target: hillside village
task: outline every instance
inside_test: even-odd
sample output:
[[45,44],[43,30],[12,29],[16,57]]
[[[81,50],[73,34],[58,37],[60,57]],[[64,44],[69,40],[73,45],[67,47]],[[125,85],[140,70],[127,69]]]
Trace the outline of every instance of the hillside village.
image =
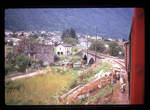
[[[5,42],[9,43],[8,44],[12,43],[12,46],[18,45],[18,42],[21,41],[22,38],[25,37],[27,38],[32,37],[41,44],[46,45],[50,45],[56,47],[58,45],[63,44],[63,41],[61,39],[61,33],[55,32],[38,31],[27,31],[29,32],[21,31],[13,33],[12,31],[5,31]],[[98,37],[94,36],[86,35],[78,33],[77,32],[78,42],[77,46],[81,47],[82,49],[86,49],[90,47],[91,44],[92,43],[87,40],[90,39],[102,41],[104,41],[108,42],[117,41],[119,46],[123,46],[125,41],[125,39],[121,38],[116,39],[97,36]],[[107,48],[107,45],[106,46]]]
[[[34,39],[34,40],[39,43],[34,45],[35,50],[33,51],[38,51],[40,52],[36,52],[36,54],[32,56],[33,59],[42,60],[45,66],[46,65],[54,64],[55,60],[54,59],[54,55],[58,56],[58,57],[63,55],[65,56],[72,55],[75,48],[78,49],[75,51],[80,51],[89,49],[91,45],[91,42],[88,40],[97,40],[103,42],[105,42],[105,50],[106,52],[109,48],[109,46],[107,43],[115,41],[117,41],[118,45],[122,48],[124,49],[124,41],[126,41],[122,38],[117,39],[109,38],[105,38],[98,36],[97,37],[95,36],[85,35],[77,33],[78,41],[77,45],[73,46],[70,44],[64,43],[62,39],[61,38],[61,33],[59,32],[55,32],[37,31],[33,31],[26,32],[22,31],[16,32],[14,33],[10,31],[6,31],[5,34],[5,43],[7,47],[8,48],[13,50],[13,53],[15,53],[17,52],[17,48],[16,48],[19,44],[24,38],[30,40],[30,38]],[[5,53],[7,56],[7,50],[6,48]],[[120,50],[119,53],[119,54],[123,54]]]
[[[106,101],[101,101],[99,94],[95,93],[96,91],[102,90],[111,95],[110,91],[114,88],[118,88],[120,77],[124,79],[121,83],[127,85],[127,76],[119,74],[121,73],[125,74],[125,70],[123,66],[118,65],[124,65],[124,53],[124,48],[125,40],[122,38],[116,39],[97,36],[93,36],[76,33],[78,40],[76,45],[72,45],[63,41],[61,37],[61,32],[56,31],[52,32],[42,31],[21,31],[17,32],[5,31],[5,53],[6,65],[5,70],[6,80],[14,80],[18,81],[22,78],[26,78],[34,76],[33,78],[39,77],[34,75],[38,74],[47,73],[51,73],[42,77],[54,77],[57,72],[57,79],[68,81],[68,85],[62,85],[58,84],[58,88],[67,88],[62,91],[56,87],[59,92],[54,101],[57,102],[43,102],[47,99],[36,100],[33,98],[30,104],[37,104],[35,103],[42,104],[73,104],[72,101],[76,104],[90,104],[94,103],[101,104]],[[103,53],[96,53],[89,48],[93,45],[93,41],[99,41],[104,43],[104,48]],[[117,44],[122,50],[118,51],[118,56],[110,56],[108,52],[110,47],[109,44],[112,42],[117,42]],[[7,94],[6,93],[6,98],[8,98],[7,103],[10,104],[15,104],[15,102],[10,102],[9,98],[12,100],[17,101]],[[101,84],[97,83],[101,78],[106,78],[105,82]],[[107,101],[113,103],[128,103],[128,101],[124,102],[113,101]],[[28,59],[24,63],[23,68],[21,63],[23,59]],[[124,85],[120,86],[120,91],[124,91]],[[116,91],[114,90],[115,95],[120,94],[118,91],[119,89],[116,89]],[[32,78],[26,80],[32,80],[35,85],[39,83],[34,82]],[[17,93],[16,97],[23,98]],[[21,103],[28,103],[21,99]],[[128,95],[127,90],[125,92],[125,97]],[[7,83],[8,89],[10,84],[9,81]],[[60,76],[61,74],[62,79],[58,76],[58,72]],[[71,80],[64,80],[68,77]],[[75,96],[78,92],[77,100]],[[87,99],[90,95],[91,100]],[[10,82],[15,85],[16,82]],[[51,90],[52,94],[56,93]],[[10,64],[12,63],[16,62],[16,64]],[[50,80],[44,79],[48,82]],[[37,85],[41,87],[44,85]],[[40,92],[38,88],[35,89]],[[72,99],[71,93],[74,97]],[[39,96],[44,98],[46,96]],[[40,84],[44,84],[45,81]],[[114,83],[114,85],[108,85]],[[85,87],[84,85],[90,85]],[[43,88],[43,91],[47,89]],[[86,90],[92,90],[90,92]],[[34,97],[33,93],[30,91],[33,96]],[[54,96],[48,96],[52,98]],[[11,55],[13,56],[11,60]],[[18,68],[19,64],[21,66]],[[94,80],[94,85],[92,84]],[[94,102],[97,100],[99,102]],[[27,55],[25,56],[21,54]],[[117,62],[121,62],[121,64]],[[21,86],[18,88],[22,88]],[[96,99],[92,98],[96,97]],[[105,93],[100,93],[101,94]]]

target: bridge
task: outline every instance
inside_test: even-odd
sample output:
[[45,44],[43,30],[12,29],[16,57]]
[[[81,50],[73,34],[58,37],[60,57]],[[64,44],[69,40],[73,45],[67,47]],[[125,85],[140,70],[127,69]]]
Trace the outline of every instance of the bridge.
[[85,64],[93,64],[96,60],[101,59],[109,58],[111,59],[114,58],[112,59],[117,59],[119,58],[108,55],[97,52],[89,50],[83,50],[82,53],[82,57],[85,62]]
[[82,53],[82,57],[84,61],[84,64],[89,65],[90,65],[99,60],[103,60],[101,59],[106,60],[108,61],[106,62],[110,62],[112,64],[118,64],[119,65],[121,69],[125,70],[126,69],[125,65],[125,61],[117,57],[115,57],[108,55],[93,51],[89,50],[83,50]]

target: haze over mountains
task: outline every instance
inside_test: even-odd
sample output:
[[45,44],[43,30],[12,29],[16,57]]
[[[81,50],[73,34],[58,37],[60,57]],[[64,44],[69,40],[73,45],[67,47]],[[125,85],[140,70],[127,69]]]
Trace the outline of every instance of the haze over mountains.
[[5,12],[5,29],[11,30],[14,31],[25,31],[36,30],[57,31],[63,31],[63,30],[68,28],[73,27],[77,33],[80,33],[94,35],[96,34],[96,25],[98,29],[98,35],[103,36],[116,38],[123,37],[127,40],[130,32],[130,31],[132,20],[133,13],[133,9],[131,8],[70,8],[52,8],[46,9],[42,8],[44,9],[7,9]]

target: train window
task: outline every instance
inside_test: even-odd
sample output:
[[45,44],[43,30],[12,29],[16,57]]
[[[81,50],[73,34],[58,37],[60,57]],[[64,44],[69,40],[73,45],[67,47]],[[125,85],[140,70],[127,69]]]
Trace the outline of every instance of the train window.
[[[8,105],[40,105],[38,104],[47,105],[74,104],[89,105],[94,104],[98,105],[105,104],[136,104],[143,103],[144,83],[142,82],[144,79],[144,54],[144,12],[142,8],[82,8],[66,8],[62,9],[58,8],[36,9],[5,9],[5,22],[6,27],[5,34],[5,77],[5,103]],[[17,44],[14,47],[13,43]],[[44,48],[45,52],[41,50]],[[26,48],[26,51],[23,49]]]

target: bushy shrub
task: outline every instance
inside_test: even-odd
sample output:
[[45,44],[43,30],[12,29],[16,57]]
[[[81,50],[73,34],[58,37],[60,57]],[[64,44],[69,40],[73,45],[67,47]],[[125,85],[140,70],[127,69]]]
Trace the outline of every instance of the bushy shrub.
[[56,62],[60,60],[60,58],[56,55],[54,55],[54,62]]
[[6,57],[5,62],[5,75],[11,74],[11,73],[15,71],[15,56],[10,52],[9,52]]
[[94,41],[91,45],[89,49],[95,51],[102,53],[105,49],[105,47],[103,43],[99,41]]
[[14,71],[14,67],[9,64],[5,64],[5,75],[7,75]]
[[13,46],[13,41],[11,41],[9,42],[8,43],[9,46]]
[[37,60],[32,60],[31,63],[31,68],[34,69],[38,69],[40,67],[46,67],[43,65],[43,61],[41,60],[39,60],[35,61]]
[[14,54],[9,54],[7,57],[6,61],[4,62],[6,63],[5,66],[5,72],[6,76],[8,74],[10,74],[16,71],[19,72],[25,72],[26,68],[30,67],[29,66],[29,61],[30,61],[28,56],[27,56],[23,54],[16,56],[12,55]]
[[77,44],[77,40],[74,38],[64,38],[63,42],[64,40],[64,42],[72,45],[73,46],[75,46]]
[[111,42],[109,45],[109,54],[113,56],[118,56],[119,55],[119,51],[121,51],[121,49],[118,45],[117,42]]
[[84,73],[83,72],[83,77],[84,79],[89,77],[94,74],[96,73],[92,70],[90,70],[88,71]]
[[30,67],[29,66],[30,59],[29,58],[29,57],[23,54],[22,54],[18,56],[16,56],[15,65],[18,65],[19,68],[18,69],[19,72],[25,72],[26,68]]

